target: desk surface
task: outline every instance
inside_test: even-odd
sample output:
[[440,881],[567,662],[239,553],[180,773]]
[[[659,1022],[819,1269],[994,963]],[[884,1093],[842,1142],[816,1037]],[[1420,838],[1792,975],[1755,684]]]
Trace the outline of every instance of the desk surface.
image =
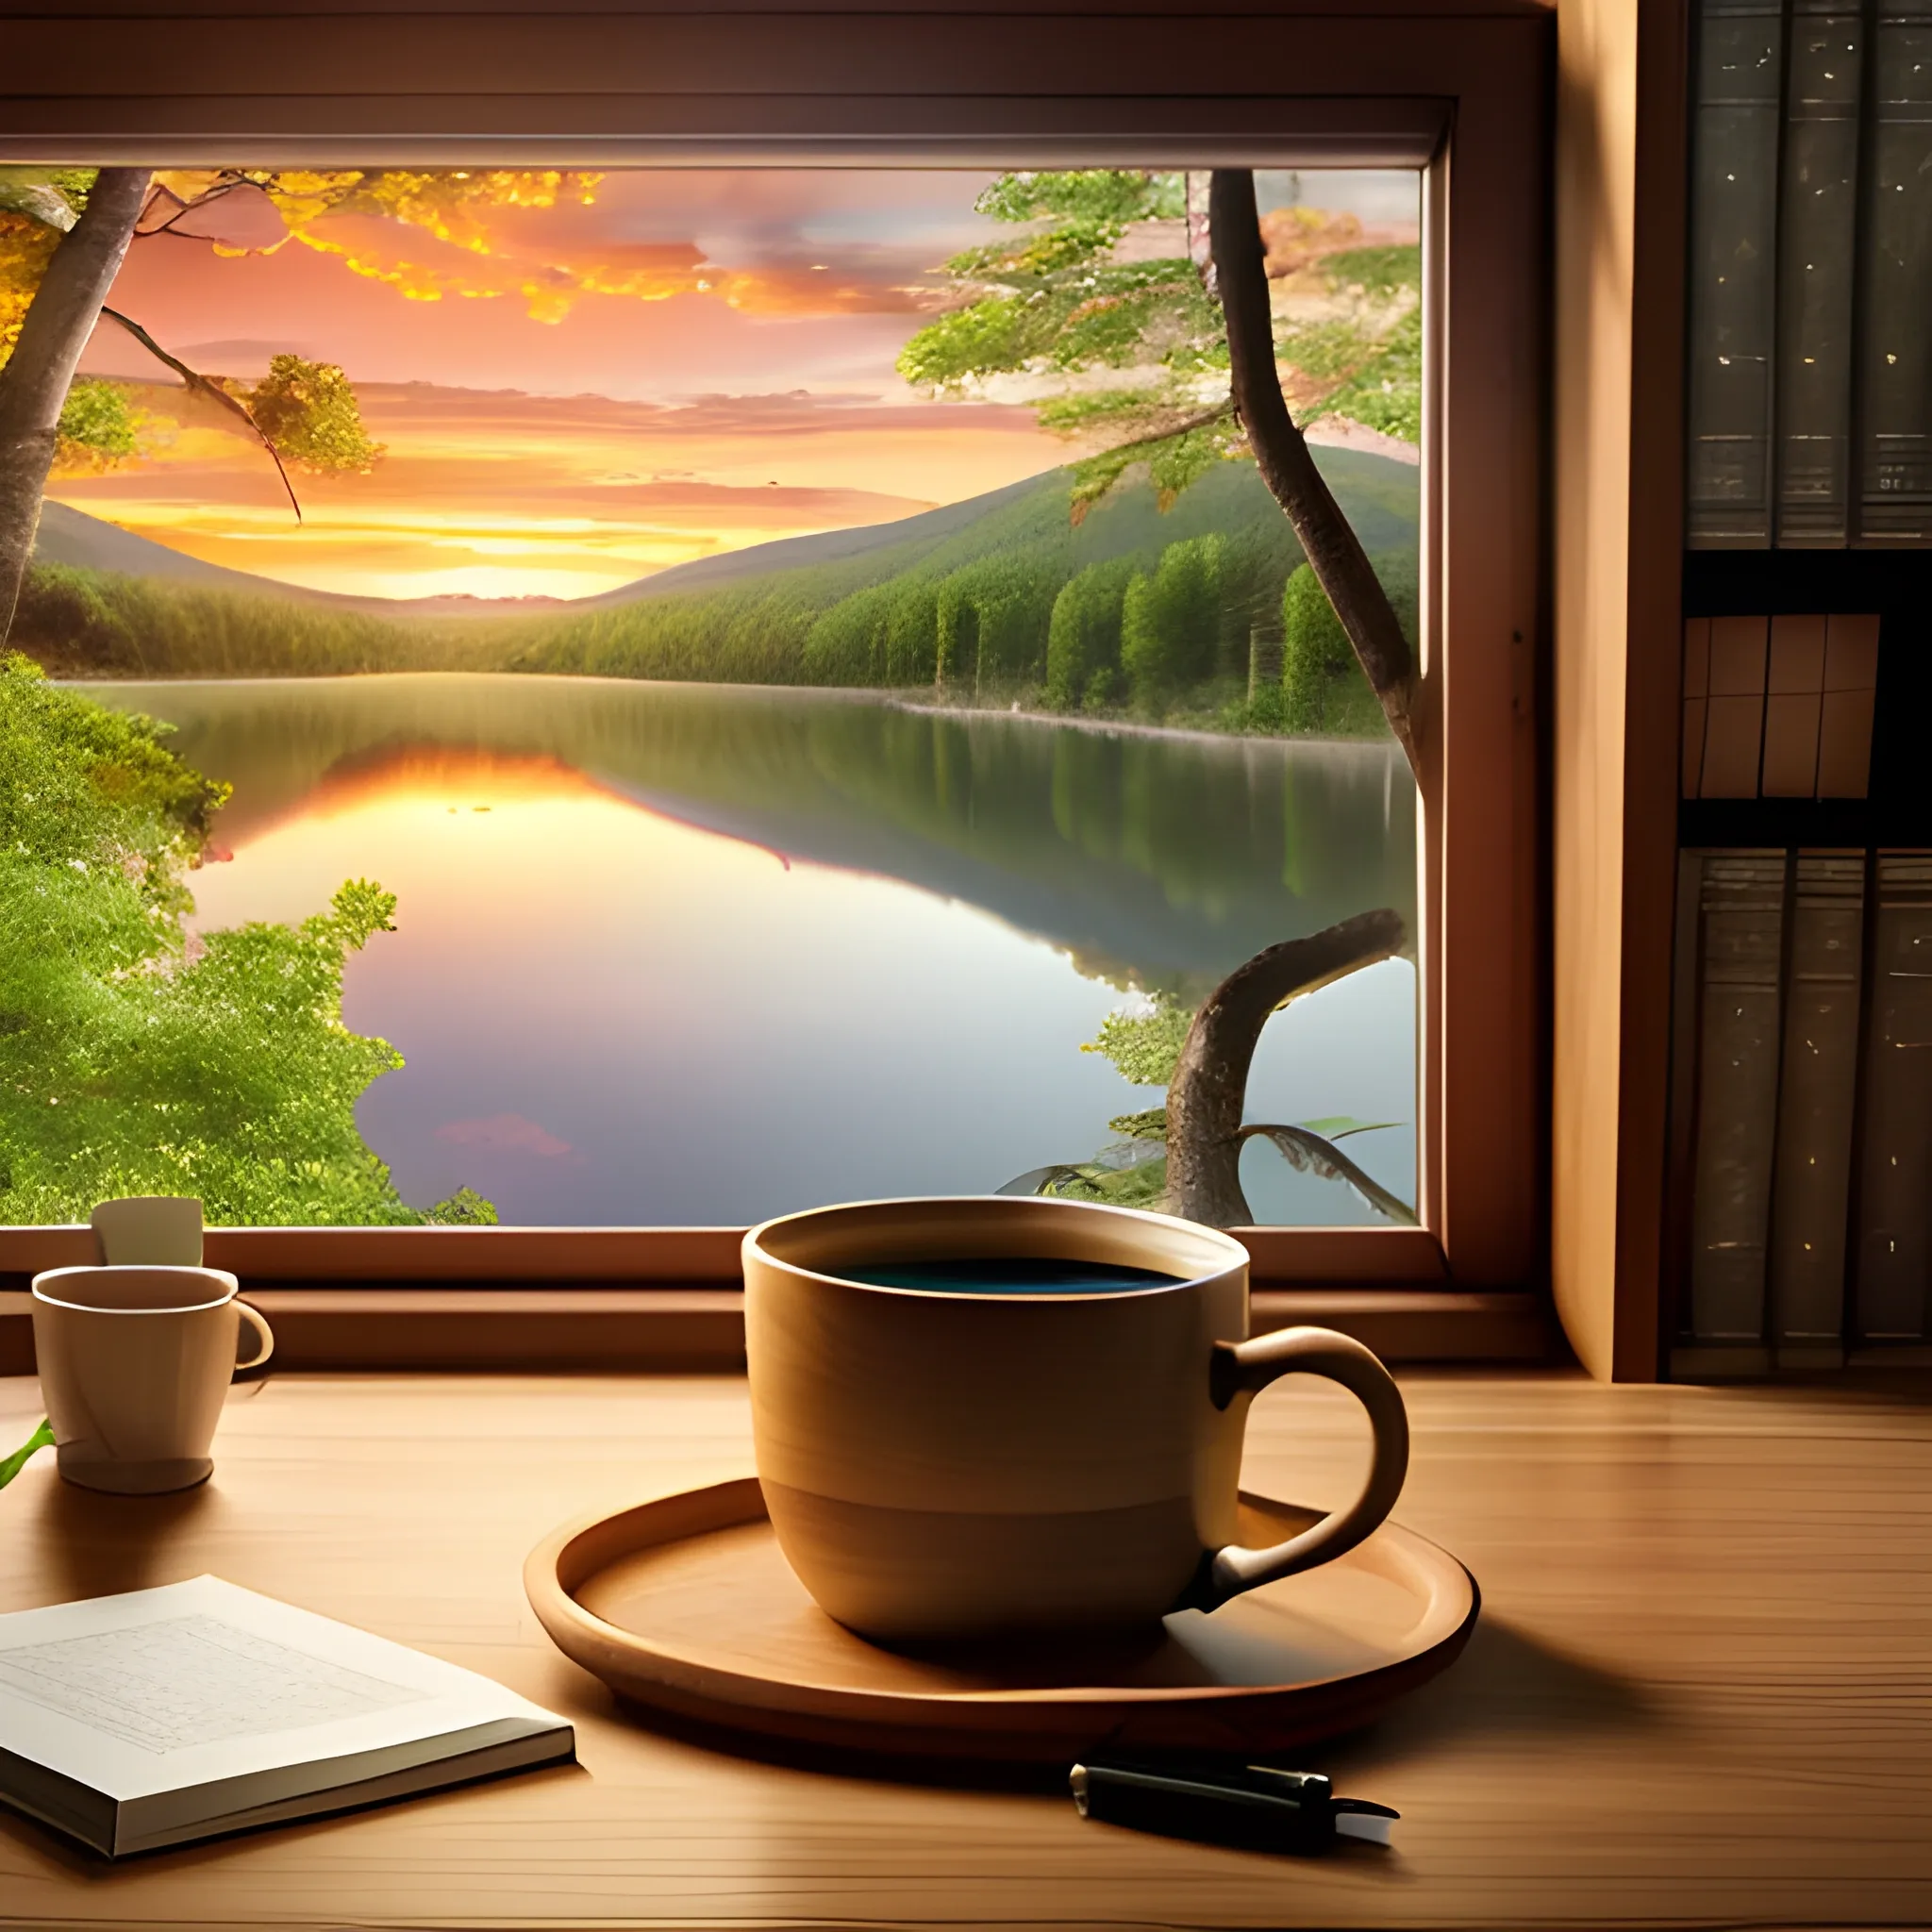
[[[558,1520],[749,1469],[744,1391],[736,1380],[273,1376],[233,1393],[207,1489],[143,1503],[63,1487],[43,1457],[0,1497],[0,1607],[14,1608],[215,1573],[485,1672],[575,1720],[582,1765],[106,1868],[0,1816],[0,1924],[224,1926],[1106,1925],[1928,1924],[1932,1905],[1932,1407],[1907,1397],[1837,1391],[1596,1388],[1572,1377],[1408,1375],[1414,1465],[1399,1515],[1464,1557],[1484,1587],[1484,1619],[1460,1663],[1372,1731],[1315,1754],[1344,1788],[1400,1807],[1397,1847],[1302,1863],[1137,1836],[1081,1822],[1064,1795],[891,1783],[743,1759],[625,1723],[602,1689],[552,1650],[521,1595],[524,1553]],[[1365,1455],[1347,1398],[1293,1384],[1257,1405],[1244,1476],[1252,1488],[1317,1504],[1341,1499]],[[0,1441],[10,1445],[39,1415],[31,1381],[0,1381]]]

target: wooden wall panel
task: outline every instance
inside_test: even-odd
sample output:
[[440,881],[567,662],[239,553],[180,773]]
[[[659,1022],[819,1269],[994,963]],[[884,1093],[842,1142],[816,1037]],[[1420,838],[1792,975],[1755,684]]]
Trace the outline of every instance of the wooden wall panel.
[[1552,1278],[1559,1315],[1581,1359],[1598,1376],[1647,1380],[1657,1373],[1675,802],[1680,752],[1681,362],[1686,9],[1684,0],[1561,0],[1558,18],[1554,441],[1556,449],[1555,990]]

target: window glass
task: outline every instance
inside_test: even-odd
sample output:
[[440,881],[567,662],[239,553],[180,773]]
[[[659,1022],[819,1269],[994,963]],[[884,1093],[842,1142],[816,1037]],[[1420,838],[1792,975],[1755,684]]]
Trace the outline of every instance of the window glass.
[[[739,1224],[829,1199],[1019,1188],[1163,1206],[1166,1086],[1191,1015],[1223,977],[1262,949],[1384,907],[1415,930],[1415,794],[1406,762],[1228,408],[1227,348],[1208,269],[1206,177],[1132,170],[997,176],[956,170],[312,173],[267,169],[158,175],[65,402],[34,556],[11,625],[0,751],[0,1220],[67,1221],[115,1192],[198,1192],[218,1223]],[[1421,291],[1416,175],[1257,172],[1280,380],[1326,477],[1411,636],[1417,621]],[[1255,1222],[1377,1224],[1408,1217],[1417,1166],[1413,947],[1293,1000],[1264,1027],[1244,1106],[1239,1177]],[[45,170],[0,211],[0,382],[20,378],[33,296],[93,176]]]

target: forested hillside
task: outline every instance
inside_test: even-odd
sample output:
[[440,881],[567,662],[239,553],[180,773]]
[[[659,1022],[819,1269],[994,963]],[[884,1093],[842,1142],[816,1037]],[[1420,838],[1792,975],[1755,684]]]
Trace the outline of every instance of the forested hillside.
[[[1282,689],[1284,591],[1302,557],[1290,528],[1249,461],[1221,463],[1165,508],[1151,483],[1126,484],[1077,517],[1068,473],[1055,471],[1025,492],[1004,492],[965,527],[676,595],[668,591],[610,608],[527,620],[514,629],[510,668],[635,677],[941,691],[948,696],[1161,717],[1209,694]],[[1417,472],[1381,458],[1324,449],[1322,461],[1364,543],[1412,611]],[[1361,729],[1372,714],[1311,690],[1299,708],[1303,729]],[[1302,649],[1289,637],[1286,658],[1345,691],[1353,664]],[[1275,701],[1254,723],[1278,724],[1298,708]],[[1258,649],[1263,676],[1250,676]]]
[[[1248,460],[1220,462],[1167,506],[1151,482],[1125,482],[1093,506],[1079,507],[1066,469],[977,500],[882,528],[775,543],[766,568],[756,550],[735,555],[724,582],[710,563],[636,586],[627,601],[504,618],[387,617],[190,582],[45,564],[31,572],[16,621],[14,642],[58,675],[143,677],[317,675],[399,670],[507,670],[652,679],[924,691],[943,700],[1327,735],[1380,734],[1380,715],[1286,522]],[[1327,449],[1321,462],[1407,623],[1413,625],[1418,472],[1377,456]]]

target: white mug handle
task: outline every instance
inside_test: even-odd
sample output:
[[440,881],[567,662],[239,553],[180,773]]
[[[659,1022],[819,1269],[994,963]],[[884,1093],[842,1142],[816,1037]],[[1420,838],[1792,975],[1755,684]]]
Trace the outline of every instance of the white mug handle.
[[253,1329],[258,1344],[257,1352],[246,1359],[238,1358],[236,1368],[255,1368],[266,1363],[273,1354],[274,1339],[271,1327],[261,1313],[237,1297],[235,1307],[244,1324]]

